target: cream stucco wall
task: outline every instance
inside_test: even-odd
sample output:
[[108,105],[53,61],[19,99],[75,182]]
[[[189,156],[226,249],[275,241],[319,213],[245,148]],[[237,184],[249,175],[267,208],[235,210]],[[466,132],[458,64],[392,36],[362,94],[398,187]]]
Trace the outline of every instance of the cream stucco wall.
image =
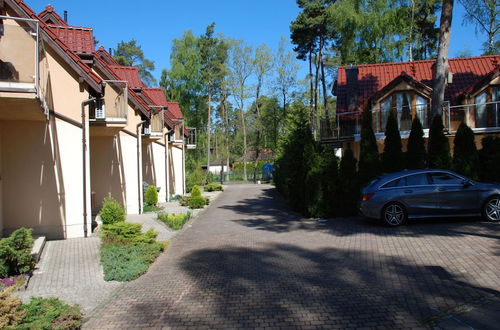
[[170,195],[182,195],[184,194],[183,162],[183,151],[181,145],[176,145],[170,144],[170,152],[169,156],[170,164]]
[[158,199],[160,203],[166,201],[166,193],[165,158],[165,146],[158,143],[148,141],[148,142],[143,143],[142,157],[143,159],[143,181],[147,182],[149,185],[153,185],[160,188]]
[[120,132],[119,137],[122,153],[124,176],[126,207],[127,214],[135,214],[139,213],[139,191],[142,191],[142,181],[139,183],[138,174],[137,159],[138,155],[137,150],[137,139],[123,132]]

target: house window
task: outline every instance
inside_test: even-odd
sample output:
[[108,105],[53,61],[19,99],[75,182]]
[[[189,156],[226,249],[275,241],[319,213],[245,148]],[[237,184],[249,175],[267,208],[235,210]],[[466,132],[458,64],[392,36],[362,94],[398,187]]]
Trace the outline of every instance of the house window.
[[424,128],[428,128],[428,110],[427,112],[428,106],[428,100],[423,97],[417,94],[416,99],[416,114],[418,117],[423,127]]
[[[384,132],[385,131],[387,120],[391,111],[394,111],[397,116],[398,124],[400,131],[406,131],[411,130],[412,119],[415,114],[419,116],[419,118],[425,129],[427,126],[427,119],[428,101],[423,97],[413,92],[396,92],[381,101],[381,121],[380,126]],[[415,113],[413,111],[414,105],[415,103]]]
[[476,127],[487,127],[487,115],[486,106],[488,93],[487,92],[483,92],[475,97],[476,109]]
[[474,102],[476,104],[475,111],[475,120],[476,128],[495,127],[500,127],[500,85],[495,85],[479,94],[475,97]]

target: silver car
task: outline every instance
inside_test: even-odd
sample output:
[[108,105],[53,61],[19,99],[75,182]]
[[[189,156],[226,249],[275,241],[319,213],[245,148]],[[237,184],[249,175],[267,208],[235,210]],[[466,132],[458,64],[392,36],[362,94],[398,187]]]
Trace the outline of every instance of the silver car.
[[397,226],[402,224],[409,218],[481,216],[490,221],[500,221],[500,184],[480,183],[450,171],[437,169],[426,169],[424,170],[410,170],[392,173],[378,177],[363,189],[363,196],[360,205],[360,212],[367,217],[380,219],[390,226]]

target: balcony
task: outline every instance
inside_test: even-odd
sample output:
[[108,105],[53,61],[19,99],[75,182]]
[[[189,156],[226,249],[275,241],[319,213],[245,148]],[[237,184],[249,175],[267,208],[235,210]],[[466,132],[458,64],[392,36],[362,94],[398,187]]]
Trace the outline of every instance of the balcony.
[[444,126],[451,132],[455,132],[462,121],[464,121],[475,133],[498,132],[500,131],[500,101],[490,102],[470,104],[455,106],[449,106],[445,107],[444,114],[446,118],[445,122],[448,124]]
[[[32,93],[36,94],[38,92],[39,78],[39,44],[38,21],[34,20],[4,16],[0,16],[0,20],[4,23],[0,27],[0,92]],[[30,25],[35,25],[35,27],[30,27]]]
[[128,99],[127,86],[126,82],[116,81],[106,81],[112,88],[106,88],[106,92],[104,98],[97,100],[95,104],[90,107],[89,118],[91,125],[96,126],[103,126],[113,128],[124,128],[127,124],[127,115]]
[[185,131],[186,136],[187,134],[186,143],[186,148],[189,149],[196,149],[197,141],[197,139],[196,128],[186,128]]
[[150,118],[149,123],[143,125],[143,136],[144,136],[151,139],[158,139],[162,138],[163,134],[164,120],[163,110],[153,110],[152,109]]

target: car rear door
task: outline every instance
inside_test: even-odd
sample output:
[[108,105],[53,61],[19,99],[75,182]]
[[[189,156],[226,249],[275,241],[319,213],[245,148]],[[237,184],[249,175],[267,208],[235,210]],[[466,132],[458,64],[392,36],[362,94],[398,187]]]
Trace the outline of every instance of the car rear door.
[[401,190],[401,200],[407,207],[409,215],[418,217],[423,216],[432,216],[439,212],[439,204],[433,196],[435,188],[430,183],[426,173],[419,173],[417,174],[412,174],[404,177],[404,186]]

